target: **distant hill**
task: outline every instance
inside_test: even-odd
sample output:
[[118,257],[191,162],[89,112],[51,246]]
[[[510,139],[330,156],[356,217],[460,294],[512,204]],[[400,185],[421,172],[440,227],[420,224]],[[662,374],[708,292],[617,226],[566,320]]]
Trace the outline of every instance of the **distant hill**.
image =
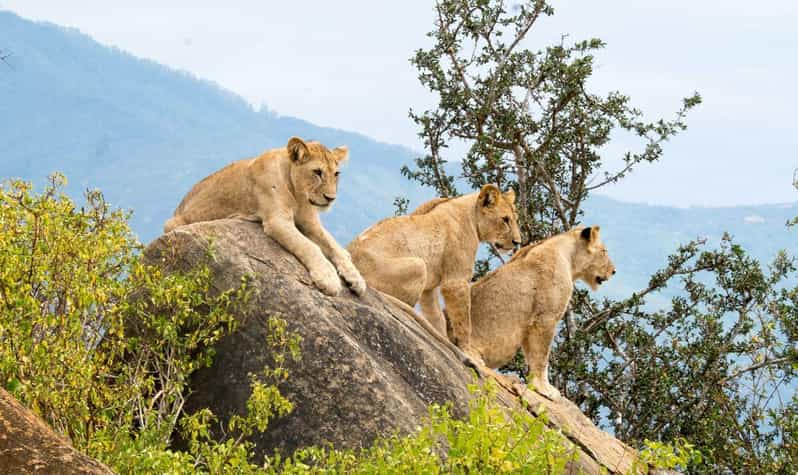
[[267,110],[257,111],[239,97],[214,84],[100,44],[76,30],[25,20],[10,12],[0,11],[0,42],[14,54],[9,59],[11,69],[0,63],[0,145],[0,177],[21,177],[39,182],[52,171],[62,171],[70,180],[69,190],[73,195],[90,186],[102,189],[111,203],[134,209],[133,225],[145,243],[158,235],[165,220],[193,184],[230,161],[254,156],[267,149],[283,146],[293,134],[334,146],[345,144],[350,147],[350,160],[342,174],[340,200],[324,220],[339,238],[351,237],[371,223],[393,212],[393,199],[400,194],[416,198],[432,196],[398,175],[399,166],[412,160],[414,154],[405,148],[379,143],[360,134],[320,127],[299,119],[279,116]]
[[[292,135],[315,139],[331,146],[346,144],[351,148],[350,160],[342,175],[338,204],[322,218],[331,231],[343,244],[377,220],[392,214],[395,196],[409,196],[413,207],[433,194],[400,176],[399,167],[412,161],[415,152],[402,147],[380,143],[360,134],[317,126],[297,118],[283,117],[267,110],[255,110],[239,97],[207,81],[99,44],[77,30],[25,20],[11,13],[0,11],[0,46],[13,52],[10,68],[0,64],[0,178],[19,177],[39,183],[52,171],[62,171],[71,180],[68,190],[74,197],[87,187],[100,188],[112,204],[135,210],[132,225],[144,243],[159,235],[163,222],[194,183],[231,161],[255,155],[267,149],[283,146]],[[604,237],[620,271],[602,292],[608,295],[624,295],[645,285],[652,271],[661,266],[678,244],[703,235],[715,244],[726,230],[757,257],[769,261],[778,249],[789,248],[798,255],[795,230],[788,232],[782,224],[798,213],[796,205],[680,209],[623,203],[596,196],[586,206],[585,222],[602,225]]]
[[798,215],[798,203],[748,206],[705,208],[701,207],[681,208],[625,203],[594,195],[586,205],[584,220],[586,224],[596,223],[601,225],[603,238],[618,268],[619,274],[607,283],[601,293],[611,296],[624,296],[646,287],[652,273],[667,264],[667,256],[675,251],[679,245],[697,238],[705,238],[710,246],[717,247],[724,233],[728,233],[747,251],[765,265],[771,262],[779,250],[786,249],[793,255],[798,255],[798,229],[788,229],[784,226],[788,220]]

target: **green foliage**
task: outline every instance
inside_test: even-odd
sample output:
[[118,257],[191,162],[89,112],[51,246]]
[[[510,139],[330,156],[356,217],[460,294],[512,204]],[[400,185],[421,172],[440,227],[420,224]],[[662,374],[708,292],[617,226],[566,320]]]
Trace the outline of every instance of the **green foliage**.
[[253,444],[247,440],[253,434],[266,431],[269,424],[274,418],[283,416],[293,411],[293,404],[280,394],[279,385],[288,379],[289,374],[284,365],[288,358],[297,362],[300,358],[299,344],[301,340],[298,334],[288,332],[285,320],[273,316],[268,319],[269,332],[266,343],[274,358],[274,367],[263,368],[261,375],[250,375],[252,392],[246,404],[247,412],[243,415],[235,415],[230,418],[225,432],[227,436],[221,442],[211,435],[211,426],[216,420],[215,416],[207,409],[187,417],[181,421],[181,429],[194,459],[194,473],[222,474],[231,472],[245,474],[264,473],[265,467],[252,461]]
[[474,397],[469,404],[469,415],[463,420],[454,419],[447,406],[431,405],[428,420],[415,435],[404,437],[395,436],[379,441],[372,447],[359,451],[341,451],[330,449],[312,448],[299,451],[292,457],[274,465],[275,473],[300,474],[398,474],[417,473],[440,474],[465,474],[472,473],[489,474],[508,473],[531,474],[554,474],[565,473],[568,462],[576,459],[576,451],[573,445],[557,432],[546,427],[546,417],[534,417],[525,409],[508,410],[496,403],[494,384],[488,383],[483,388],[471,387]]
[[193,473],[194,457],[186,452],[170,450],[164,440],[170,437],[169,429],[163,426],[160,430],[153,428],[145,430],[119,430],[113,433],[109,431],[98,434],[93,440],[94,448],[90,453],[120,474],[184,474]]
[[264,368],[260,375],[251,375],[252,392],[247,402],[247,414],[233,416],[228,423],[223,437],[214,436],[211,431],[219,421],[210,410],[204,409],[189,415],[180,413],[179,428],[188,446],[187,451],[177,451],[169,449],[169,438],[175,428],[174,424],[153,425],[137,431],[118,431],[114,440],[104,440],[106,445],[97,451],[97,456],[121,474],[159,474],[163,473],[184,474],[266,474],[267,467],[254,461],[253,444],[246,439],[252,435],[266,430],[273,419],[288,414],[294,406],[279,393],[279,385],[287,379],[288,373],[284,364],[288,358],[298,361],[300,337],[296,334],[289,332],[283,319],[273,316],[268,319],[269,333],[265,343],[275,356],[275,367]]
[[395,197],[393,204],[395,209],[394,214],[395,216],[399,216],[407,214],[410,202],[408,198],[402,197]]
[[[570,227],[579,217],[582,203],[591,191],[619,181],[640,164],[657,161],[662,155],[662,144],[686,128],[685,114],[702,101],[696,93],[685,99],[673,120],[644,121],[642,112],[631,105],[629,97],[616,91],[601,95],[590,92],[588,82],[594,70],[594,55],[606,45],[598,39],[570,42],[564,36],[561,42],[538,51],[523,48],[526,36],[542,17],[553,15],[553,9],[543,0],[526,1],[511,5],[498,1],[476,0],[439,0],[436,5],[435,29],[429,33],[434,46],[417,51],[411,61],[418,69],[420,82],[439,97],[437,109],[411,113],[429,153],[416,161],[416,170],[403,167],[403,174],[433,188],[442,196],[456,195],[455,178],[447,174],[445,153],[450,139],[469,144],[469,150],[462,162],[462,177],[475,190],[488,182],[516,190],[520,226],[526,244]],[[607,171],[600,151],[619,133],[637,139],[641,144],[639,150],[625,152],[622,165],[617,171]]]
[[[117,309],[125,290],[122,278],[135,260],[134,253],[137,245],[126,224],[127,215],[119,210],[111,212],[99,193],[88,192],[85,208],[77,209],[72,201],[58,193],[64,177],[54,176],[43,195],[31,193],[30,184],[14,181],[0,187],[0,365],[0,380],[12,394],[46,420],[58,431],[67,435],[80,447],[84,447],[95,430],[113,423],[120,414],[113,410],[120,385],[107,377],[121,365],[122,349],[119,345],[122,330],[121,317]],[[100,355],[95,351],[101,341],[113,340]]]
[[[689,440],[704,456],[689,461],[689,470],[701,473],[783,472],[798,455],[798,447],[793,443],[796,354],[796,274],[793,260],[782,253],[766,269],[726,236],[716,250],[699,240],[680,247],[645,288],[620,301],[595,301],[586,291],[576,290],[554,345],[550,366],[552,382],[594,420],[631,444],[644,448],[647,439],[662,442]],[[526,49],[527,36],[541,18],[554,12],[544,0],[531,0],[516,4],[487,0],[438,0],[431,47],[417,51],[411,60],[418,69],[420,82],[439,98],[435,109],[412,113],[426,146],[426,155],[402,170],[406,176],[432,188],[441,196],[457,195],[456,184],[465,182],[474,190],[491,181],[516,191],[520,226],[525,244],[579,225],[584,202],[591,193],[628,177],[640,165],[660,160],[665,142],[686,129],[685,115],[702,101],[696,93],[684,99],[673,118],[648,121],[623,93],[593,94],[589,87],[595,56],[605,45],[599,38],[572,42],[567,38],[540,50]],[[640,145],[622,154],[620,168],[609,171],[605,155],[611,139],[621,136]],[[457,180],[446,165],[446,150],[450,141],[469,145]],[[645,301],[666,289],[676,295],[668,309],[654,308]],[[517,358],[505,369],[523,374],[523,358]],[[491,267],[487,262],[478,262],[474,274],[481,275]]]
[[182,409],[187,380],[192,371],[211,363],[212,345],[235,327],[234,308],[246,300],[246,286],[214,293],[209,269],[199,268],[183,273],[164,273],[160,267],[145,264],[139,257],[140,246],[127,225],[128,213],[110,208],[98,191],[89,191],[81,208],[59,191],[66,179],[56,174],[42,193],[36,194],[28,183],[13,180],[0,187],[0,381],[10,392],[58,431],[68,436],[77,448],[113,464],[128,452],[159,467],[186,458],[181,454],[156,452],[165,448]]
[[645,440],[643,445],[644,449],[640,451],[639,457],[636,461],[632,469],[633,473],[648,473],[649,467],[660,469],[684,471],[692,464],[697,464],[701,462],[702,458],[701,454],[694,446],[683,439],[680,438],[675,440],[674,445],[666,444],[660,442]]
[[[796,276],[793,261],[781,253],[767,271],[727,236],[718,250],[706,250],[699,242],[680,247],[667,267],[653,276],[648,288],[622,301],[592,302],[584,292],[577,296],[581,316],[574,339],[558,338],[555,349],[557,372],[553,380],[589,414],[599,420],[599,410],[607,407],[611,413],[608,421],[617,436],[636,445],[646,440],[671,441],[687,438],[705,455],[692,469],[714,472],[721,466],[735,473],[750,471],[778,472],[780,466],[765,464],[775,453],[796,450],[784,442],[783,408],[778,401],[782,394],[790,396],[796,359],[794,327],[798,310],[792,297],[795,290],[784,289]],[[679,277],[682,290],[665,309],[651,309],[645,300]]]

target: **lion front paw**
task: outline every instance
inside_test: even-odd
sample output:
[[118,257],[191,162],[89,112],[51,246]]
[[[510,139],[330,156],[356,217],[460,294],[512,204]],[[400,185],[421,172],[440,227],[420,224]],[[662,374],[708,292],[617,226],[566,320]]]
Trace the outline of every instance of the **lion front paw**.
[[339,274],[344,280],[348,286],[356,295],[361,296],[365,293],[367,284],[358,270],[351,261],[349,258],[339,260],[337,265]]
[[533,389],[550,400],[555,401],[561,398],[561,394],[559,390],[553,386],[547,381],[537,378],[531,378],[529,385],[531,389]]
[[337,272],[333,265],[325,260],[323,263],[314,269],[310,270],[310,276],[316,286],[324,293],[330,296],[337,296],[341,290],[341,282]]

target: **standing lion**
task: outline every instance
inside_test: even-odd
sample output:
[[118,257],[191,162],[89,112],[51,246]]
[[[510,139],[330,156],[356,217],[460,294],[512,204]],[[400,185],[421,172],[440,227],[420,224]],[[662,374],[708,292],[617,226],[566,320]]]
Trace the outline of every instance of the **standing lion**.
[[474,284],[471,289],[471,317],[472,327],[471,344],[480,353],[487,367],[498,368],[511,360],[520,347],[523,351],[531,384],[542,394],[552,399],[559,398],[559,391],[549,384],[548,373],[549,354],[557,323],[561,320],[569,304],[576,280],[583,280],[594,291],[617,271],[599,237],[599,226],[584,228],[576,228],[538,243],[528,245],[517,252],[510,261]]
[[512,190],[503,194],[496,185],[485,185],[480,192],[449,199],[438,198],[423,204],[411,215],[388,218],[367,229],[347,246],[354,262],[370,286],[411,306],[420,302],[422,313],[436,331],[446,339],[446,324],[439,306],[438,287],[447,306],[453,329],[452,341],[465,352],[473,356],[469,343],[471,330],[469,286],[479,242],[489,242],[505,252],[513,249],[521,242],[514,205],[515,196]]
[[340,275],[357,295],[365,293],[366,284],[347,253],[323,227],[319,219],[319,211],[327,210],[336,198],[340,164],[348,158],[347,147],[339,147],[331,150],[317,142],[306,142],[294,136],[288,142],[286,147],[267,151],[259,157],[237,161],[207,177],[194,186],[184,198],[164,227],[164,232],[168,232],[179,226],[202,221],[235,217],[261,222],[265,233],[274,239],[301,261],[308,271],[315,285],[326,294],[336,296],[341,290]]

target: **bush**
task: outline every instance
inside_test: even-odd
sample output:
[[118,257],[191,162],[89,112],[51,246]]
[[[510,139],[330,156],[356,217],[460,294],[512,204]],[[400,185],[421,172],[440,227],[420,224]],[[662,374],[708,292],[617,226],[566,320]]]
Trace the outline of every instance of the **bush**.
[[54,174],[41,194],[34,193],[30,183],[10,181],[0,186],[0,381],[14,396],[49,423],[57,431],[69,437],[77,448],[103,460],[113,461],[123,447],[146,454],[143,446],[165,448],[182,409],[183,396],[188,376],[198,368],[210,363],[213,344],[234,327],[233,307],[245,300],[246,286],[213,294],[209,269],[196,269],[186,273],[165,274],[160,268],[143,263],[140,256],[141,247],[128,226],[129,213],[111,209],[98,191],[87,191],[82,207],[60,192],[66,179]]
[[406,437],[395,436],[379,441],[373,447],[360,451],[340,451],[329,449],[311,448],[298,451],[292,458],[275,464],[269,473],[306,474],[404,474],[412,473],[453,474],[477,473],[482,474],[514,473],[523,474],[555,474],[566,473],[567,463],[576,460],[578,452],[560,433],[546,427],[546,417],[534,417],[525,409],[509,410],[496,402],[494,383],[488,382],[483,387],[472,386],[471,390],[475,396],[469,404],[469,415],[463,421],[452,418],[448,406],[434,405],[430,407],[429,419],[416,434]]

